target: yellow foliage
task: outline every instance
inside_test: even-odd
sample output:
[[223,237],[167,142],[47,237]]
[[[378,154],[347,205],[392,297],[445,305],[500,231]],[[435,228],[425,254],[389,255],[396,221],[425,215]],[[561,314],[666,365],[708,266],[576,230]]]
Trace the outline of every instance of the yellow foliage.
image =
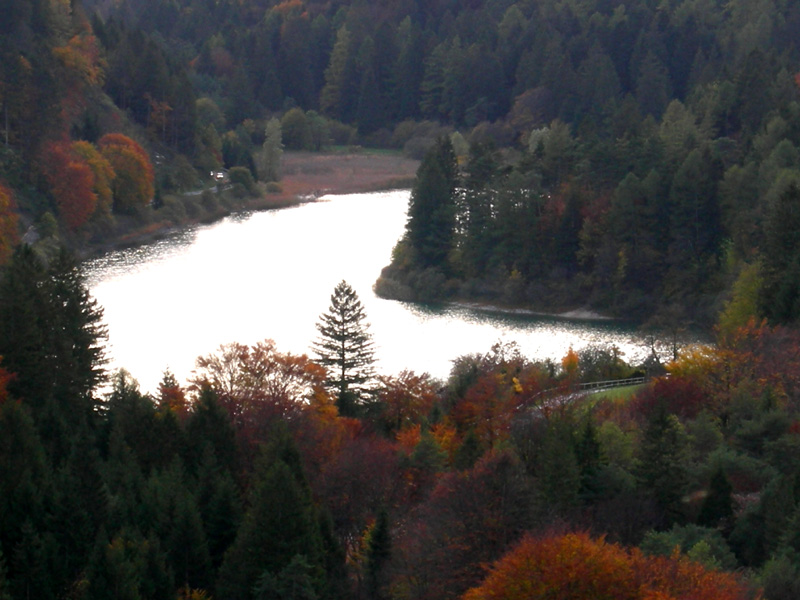
[[731,299],[726,303],[720,315],[717,329],[721,339],[728,339],[734,336],[739,328],[746,327],[751,319],[756,319],[759,315],[759,295],[763,281],[761,263],[757,261],[754,263],[743,267],[736,281],[733,286]]
[[116,175],[111,163],[101,154],[94,145],[87,141],[77,141],[72,144],[72,150],[77,154],[84,158],[92,171],[95,178],[93,191],[97,194],[97,207],[105,212],[110,212],[113,200],[112,184]]
[[53,48],[53,54],[66,68],[74,73],[80,81],[88,85],[102,85],[104,77],[103,64],[100,54],[98,42],[95,36],[90,33],[82,33],[72,37],[65,46]]
[[453,457],[458,446],[457,431],[454,425],[446,420],[433,426],[431,432],[435,440],[442,449],[447,453],[449,461],[452,461]]
[[681,350],[679,354],[678,359],[666,365],[667,371],[673,376],[693,378],[701,378],[716,369],[721,359],[720,355],[716,347],[709,345],[696,344],[688,347]]
[[561,363],[564,370],[568,377],[574,376],[577,372],[579,361],[578,355],[570,345],[568,352],[562,359]]

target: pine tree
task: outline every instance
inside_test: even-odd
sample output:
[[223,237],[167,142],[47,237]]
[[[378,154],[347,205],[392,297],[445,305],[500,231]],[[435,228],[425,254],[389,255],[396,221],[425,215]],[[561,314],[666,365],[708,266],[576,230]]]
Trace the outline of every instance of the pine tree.
[[310,566],[315,589],[324,588],[324,572],[322,566],[322,545],[318,524],[313,513],[313,505],[307,491],[303,490],[289,466],[281,459],[269,466],[263,465],[258,469],[262,471],[253,485],[250,509],[245,516],[235,541],[226,554],[220,572],[216,595],[227,598],[247,600],[265,572],[276,575],[281,573],[297,555],[303,555]]
[[12,600],[9,589],[4,558],[2,552],[2,548],[0,548],[0,600]]
[[5,368],[16,375],[7,388],[10,394],[30,406],[39,431],[48,440],[52,457],[67,457],[68,439],[92,429],[97,413],[98,401],[93,395],[94,389],[104,378],[102,341],[105,337],[105,329],[101,322],[102,311],[90,296],[76,262],[68,253],[62,252],[46,267],[29,246],[21,246],[15,252],[11,263],[0,284],[0,354]]
[[681,521],[684,515],[684,506],[682,501],[688,486],[688,468],[689,462],[687,437],[684,428],[676,416],[668,413],[663,407],[656,411],[645,430],[640,448],[638,476],[642,488],[650,493],[661,510],[666,525]]
[[410,196],[406,236],[416,254],[416,262],[419,267],[433,267],[448,268],[447,261],[454,244],[456,207],[455,203],[458,173],[456,158],[449,137],[444,137],[439,139],[434,147],[427,153],[417,172],[417,178]]
[[383,508],[379,513],[370,535],[366,559],[366,584],[368,597],[376,600],[386,597],[382,589],[385,579],[383,571],[391,555],[391,537],[389,520],[387,511]]
[[710,481],[709,491],[702,505],[698,518],[698,524],[712,528],[717,526],[722,522],[723,526],[728,527],[733,516],[733,501],[732,496],[733,488],[723,469],[720,465],[714,472]]
[[369,326],[365,321],[366,316],[363,307],[356,293],[349,284],[342,280],[336,287],[331,297],[331,304],[328,310],[320,316],[317,326],[320,336],[314,346],[314,350],[323,366],[329,369],[327,384],[337,393],[340,411],[346,413],[354,407],[349,406],[350,402],[363,402],[373,389],[374,377],[374,343],[368,330]]
[[283,152],[283,145],[281,123],[278,119],[273,117],[266,125],[265,130],[265,139],[263,145],[263,166],[261,176],[264,181],[277,181],[281,179],[281,163]]

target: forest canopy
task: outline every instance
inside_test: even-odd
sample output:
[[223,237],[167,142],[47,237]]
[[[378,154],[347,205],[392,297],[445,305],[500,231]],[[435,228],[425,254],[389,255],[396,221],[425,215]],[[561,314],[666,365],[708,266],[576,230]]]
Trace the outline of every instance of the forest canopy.
[[[0,203],[0,220],[13,242],[22,226],[77,246],[125,235],[132,227],[230,211],[230,201],[205,195],[200,203],[180,196],[222,169],[230,169],[238,196],[265,193],[257,184],[280,177],[281,148],[318,150],[338,145],[392,147],[421,159],[441,135],[452,137],[459,174],[445,256],[409,265],[401,251],[383,290],[389,295],[481,298],[551,307],[579,303],[614,314],[713,323],[740,274],[760,269],[756,315],[787,323],[798,317],[797,243],[782,233],[784,204],[791,204],[800,173],[800,51],[795,33],[800,27],[800,9],[792,2],[574,2],[497,0],[465,2],[352,2],[151,0],[11,1],[0,32],[0,107],[3,113],[0,180],[10,199]],[[107,135],[124,135],[143,151],[122,155],[122,146],[100,143]]]

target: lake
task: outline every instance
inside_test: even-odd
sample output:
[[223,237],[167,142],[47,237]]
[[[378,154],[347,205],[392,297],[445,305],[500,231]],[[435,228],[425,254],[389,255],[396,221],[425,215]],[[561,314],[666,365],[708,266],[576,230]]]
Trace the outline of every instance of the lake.
[[154,392],[166,368],[183,383],[192,372],[196,357],[214,352],[221,344],[237,341],[248,345],[271,337],[282,352],[310,353],[319,315],[327,310],[336,283],[345,280],[355,289],[364,306],[376,345],[378,373],[395,374],[407,369],[445,379],[458,355],[487,352],[495,342],[515,342],[528,358],[561,360],[571,345],[576,351],[590,344],[615,344],[630,363],[644,358],[650,350],[634,326],[608,321],[587,321],[514,314],[449,305],[429,306],[377,298],[371,289],[382,268],[390,262],[392,249],[404,231],[409,194],[408,190],[324,197],[317,201],[285,209],[235,215],[214,224],[190,228],[148,245],[112,252],[84,263],[89,290],[103,308],[109,335],[109,369],[126,368],[139,382],[143,391]]

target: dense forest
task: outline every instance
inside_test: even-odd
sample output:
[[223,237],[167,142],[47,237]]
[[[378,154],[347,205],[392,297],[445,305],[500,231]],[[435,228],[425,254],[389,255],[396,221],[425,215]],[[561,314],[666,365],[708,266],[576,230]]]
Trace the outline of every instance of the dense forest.
[[[581,598],[790,600],[800,596],[800,240],[800,5],[784,0],[591,0],[349,1],[189,0],[4,0],[0,41],[0,599],[358,599],[369,600]],[[105,372],[103,313],[86,291],[79,265],[64,246],[80,250],[166,224],[213,218],[279,186],[282,150],[319,151],[339,147],[393,149],[422,160],[411,194],[406,232],[375,287],[384,296],[415,300],[469,299],[548,308],[584,306],[678,330],[691,322],[715,325],[716,344],[676,350],[672,361],[627,365],[614,347],[565,348],[561,362],[540,361],[503,344],[456,360],[445,382],[412,371],[380,376],[370,370],[369,342],[357,298],[333,295],[331,313],[320,318],[319,358],[284,353],[269,338],[252,346],[232,343],[197,359],[197,370],[185,385],[166,372],[156,395],[144,394],[130,374]],[[613,393],[583,394],[579,384],[644,375],[646,383]]]
[[35,239],[76,245],[122,236],[132,227],[213,215],[236,206],[236,199],[180,196],[221,168],[230,169],[239,197],[265,192],[258,184],[279,177],[280,148],[318,150],[342,145],[396,148],[421,159],[441,135],[450,136],[458,168],[444,224],[447,256],[422,260],[399,251],[384,293],[421,298],[464,297],[548,307],[587,305],[616,315],[711,324],[742,272],[757,280],[759,313],[777,322],[792,322],[797,317],[799,281],[792,204],[796,203],[800,137],[798,5],[781,0],[631,2],[609,1],[334,2],[201,0],[9,0],[0,31],[0,103],[3,135],[0,156],[0,255],[6,259],[21,228]]
[[[317,359],[282,352],[270,339],[249,346],[232,342],[201,358],[186,386],[166,372],[154,396],[143,394],[128,372],[105,373],[102,310],[88,295],[78,266],[64,251],[46,265],[28,245],[15,250],[0,289],[0,598],[332,600],[492,599],[791,600],[800,590],[800,403],[800,338],[795,330],[754,323],[733,329],[715,345],[685,349],[665,370],[655,359],[633,368],[611,347],[567,348],[561,362],[527,359],[512,345],[498,344],[485,353],[458,357],[446,382],[408,371],[392,375],[375,374],[367,316],[353,290],[343,281],[333,292],[330,310],[319,317]],[[595,394],[582,393],[580,383],[625,378],[634,375],[656,376],[643,384]]]

